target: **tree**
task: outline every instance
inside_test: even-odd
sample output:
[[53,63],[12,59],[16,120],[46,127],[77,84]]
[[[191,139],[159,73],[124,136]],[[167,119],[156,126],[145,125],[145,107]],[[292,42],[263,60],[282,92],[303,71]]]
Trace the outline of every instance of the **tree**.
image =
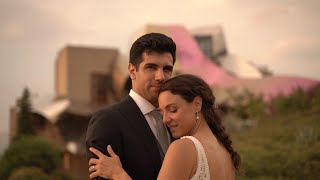
[[20,100],[18,105],[19,109],[17,123],[18,128],[17,129],[17,133],[16,137],[18,138],[25,135],[34,135],[35,133],[35,131],[32,124],[33,124],[31,110],[32,112],[32,108],[30,100],[30,94],[28,88],[24,88],[21,100]]
[[24,136],[18,139],[12,143],[4,153],[4,154],[0,160],[0,180],[4,180],[8,178],[15,170],[24,167],[31,167],[40,168],[45,174],[50,174],[62,166],[62,154],[61,150],[57,147],[36,136]]
[[49,175],[48,175],[39,168],[33,167],[22,167],[13,171],[9,177],[8,180],[28,180],[32,179],[41,180],[50,180],[50,179]]
[[273,74],[273,72],[266,66],[259,66],[257,67],[260,72],[264,77],[268,76],[272,76]]

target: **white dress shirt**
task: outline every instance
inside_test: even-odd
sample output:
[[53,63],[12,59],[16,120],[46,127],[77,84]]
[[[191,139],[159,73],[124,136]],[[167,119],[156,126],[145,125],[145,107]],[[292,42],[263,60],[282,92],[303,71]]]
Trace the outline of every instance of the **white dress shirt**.
[[[148,124],[152,131],[155,136],[156,137],[157,137],[156,126],[156,119],[148,113],[156,109],[150,102],[138,94],[133,90],[131,89],[129,93],[129,95],[135,102],[145,117],[145,120],[146,118]],[[167,134],[169,144],[171,142],[170,137],[168,130],[167,129]]]

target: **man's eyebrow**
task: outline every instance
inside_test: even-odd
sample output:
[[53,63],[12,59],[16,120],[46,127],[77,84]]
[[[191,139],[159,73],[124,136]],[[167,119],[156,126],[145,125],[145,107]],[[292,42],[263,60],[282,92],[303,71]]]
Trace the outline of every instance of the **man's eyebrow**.
[[157,66],[157,64],[153,63],[147,63],[144,65],[153,65]]
[[157,64],[153,63],[146,63],[145,66],[159,66]]

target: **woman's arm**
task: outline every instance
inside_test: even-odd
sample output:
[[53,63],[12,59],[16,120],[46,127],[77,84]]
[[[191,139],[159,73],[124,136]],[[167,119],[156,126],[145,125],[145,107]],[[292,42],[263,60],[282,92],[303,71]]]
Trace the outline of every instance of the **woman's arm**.
[[[170,144],[169,148],[165,156],[160,172],[158,176],[158,180],[177,179],[189,179],[195,174],[197,166],[197,152],[195,147],[192,141],[186,138],[177,140]],[[90,173],[90,178],[101,177],[109,179],[120,180],[133,180],[126,172],[122,167],[119,157],[115,154],[110,145],[108,145],[107,150],[111,157],[106,156],[98,150],[93,148],[89,148],[91,152],[98,156],[99,159],[91,158],[89,162],[90,167],[89,169]]]
[[158,176],[158,180],[177,179],[189,179],[195,174],[197,166],[197,152],[195,147],[192,141],[186,138],[187,139],[179,139],[170,144],[169,148],[167,152],[159,174]]
[[98,159],[92,158],[89,161],[89,166],[90,164],[89,170],[91,179],[99,176],[107,179],[122,180],[132,180],[131,178],[122,167],[121,161],[120,161],[119,157],[115,154],[110,145],[107,146],[107,151],[110,155],[110,157],[107,156],[102,153],[98,150],[94,148],[91,147],[89,150],[96,155],[97,155]]

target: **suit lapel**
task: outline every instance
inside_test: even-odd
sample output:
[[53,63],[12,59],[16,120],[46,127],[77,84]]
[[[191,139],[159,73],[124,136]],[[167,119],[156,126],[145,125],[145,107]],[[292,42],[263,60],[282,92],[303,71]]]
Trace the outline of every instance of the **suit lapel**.
[[134,101],[129,95],[128,97],[123,100],[120,106],[119,112],[126,118],[130,125],[139,136],[139,137],[143,143],[144,141],[144,146],[147,151],[150,155],[146,157],[152,159],[153,163],[157,169],[161,167],[161,161],[159,151],[157,147],[157,143],[153,133],[150,128],[144,116],[139,108]]

